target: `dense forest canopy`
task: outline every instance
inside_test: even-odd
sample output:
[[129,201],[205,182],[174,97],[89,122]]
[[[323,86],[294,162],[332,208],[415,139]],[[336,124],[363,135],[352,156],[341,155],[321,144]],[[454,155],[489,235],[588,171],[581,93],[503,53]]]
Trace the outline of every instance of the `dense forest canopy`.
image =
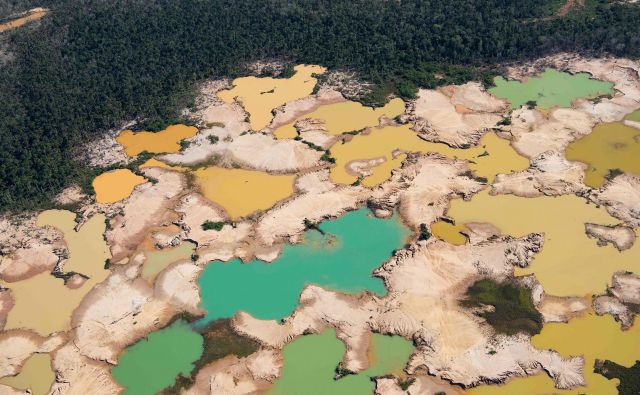
[[[503,62],[522,60],[560,51],[577,51],[596,55],[605,54],[637,58],[640,54],[640,6],[618,2],[587,0],[587,6],[562,17],[550,17],[564,2],[554,0],[119,0],[10,0],[0,7],[0,19],[35,5],[51,8],[51,14],[34,24],[0,35],[0,210],[42,207],[64,187],[89,175],[85,166],[71,159],[72,149],[125,120],[142,119],[162,121],[175,117],[178,110],[193,100],[195,83],[205,78],[240,75],[251,60],[276,57],[294,63],[312,63],[355,72],[378,87],[367,100],[376,103],[392,90],[407,97],[419,86],[487,77],[483,71]],[[438,82],[433,73],[444,73],[449,77]]]

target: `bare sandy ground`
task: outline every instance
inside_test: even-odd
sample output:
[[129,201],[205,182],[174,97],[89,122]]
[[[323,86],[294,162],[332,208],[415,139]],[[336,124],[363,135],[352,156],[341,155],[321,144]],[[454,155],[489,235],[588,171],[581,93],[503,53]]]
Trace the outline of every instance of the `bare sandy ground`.
[[507,109],[507,103],[490,95],[477,83],[468,83],[461,86],[449,86],[436,90],[419,90],[418,99],[409,104],[408,116],[404,117],[402,121],[414,123],[413,129],[425,140],[435,142],[442,142],[454,147],[465,147],[476,145],[484,133],[495,126],[502,118]]
[[640,304],[640,276],[632,273],[618,272],[612,276],[612,282],[611,286],[607,288],[607,293],[596,297],[593,301],[593,307],[597,314],[601,315],[606,314],[611,314],[616,320],[620,322],[623,330],[630,329],[635,320],[635,316],[640,313],[638,307]]

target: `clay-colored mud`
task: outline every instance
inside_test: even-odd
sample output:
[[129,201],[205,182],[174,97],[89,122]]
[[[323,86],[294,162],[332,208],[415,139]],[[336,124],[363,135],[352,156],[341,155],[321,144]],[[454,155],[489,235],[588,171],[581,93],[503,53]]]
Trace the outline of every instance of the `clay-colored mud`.
[[297,120],[302,119],[317,119],[324,120],[327,132],[333,135],[338,135],[346,132],[355,131],[368,127],[378,126],[380,117],[394,118],[404,112],[404,103],[400,98],[395,98],[384,106],[376,109],[364,106],[358,102],[348,101],[325,105],[310,113],[302,116],[290,123],[286,125],[279,127],[274,133],[277,138],[294,138],[297,134],[294,125]]
[[51,367],[51,358],[49,354],[34,354],[28,358],[18,375],[0,379],[0,384],[7,385],[19,390],[25,390],[29,389],[33,395],[45,395],[55,380],[55,375]]
[[135,156],[144,151],[152,153],[174,153],[180,150],[179,141],[193,137],[198,131],[196,127],[178,124],[172,125],[161,131],[157,132],[150,132],[144,131],[138,132],[134,132],[130,130],[123,130],[116,138],[117,142],[123,146],[128,156]]
[[47,335],[52,332],[61,331],[68,329],[72,313],[92,287],[106,278],[109,272],[104,269],[105,261],[111,256],[103,236],[105,229],[105,216],[101,214],[96,214],[83,225],[78,231],[73,230],[76,225],[74,220],[75,214],[71,212],[62,210],[49,210],[40,214],[38,221],[39,226],[51,225],[57,228],[63,232],[69,253],[69,259],[64,262],[63,271],[79,273],[89,278],[79,289],[71,289],[65,286],[62,279],[57,279],[47,272],[39,274],[28,279],[6,285],[11,290],[15,300],[15,305],[9,313],[5,329],[24,328],[31,329],[42,335]]
[[177,247],[145,252],[146,258],[142,271],[142,277],[152,283],[157,275],[171,264],[176,262],[190,259],[195,250],[195,245],[192,243],[186,242]]
[[272,175],[265,172],[214,167],[195,170],[196,181],[201,188],[204,196],[223,207],[231,218],[243,217],[259,210],[264,210],[272,207],[275,203],[288,197],[294,193],[293,186],[294,176],[284,175]]
[[119,169],[107,172],[101,174],[94,179],[92,184],[96,195],[96,202],[106,204],[117,202],[130,196],[136,186],[142,184],[146,181],[144,177],[134,174],[130,169]]
[[[482,139],[479,146],[466,149],[455,149],[443,144],[427,142],[419,138],[414,131],[410,130],[410,125],[403,125],[369,129],[371,133],[354,136],[352,140],[343,144],[338,143],[331,148],[331,154],[336,160],[336,164],[331,171],[331,179],[336,183],[350,184],[357,180],[357,175],[348,173],[346,166],[352,161],[384,157],[388,161],[393,161],[393,151],[414,152],[435,152],[453,158],[466,159],[472,161],[470,167],[478,177],[486,177],[490,182],[497,173],[506,173],[527,168],[529,164],[527,159],[517,154],[511,147],[508,140],[500,138],[495,133],[487,133]],[[391,170],[400,166],[400,161],[394,161],[395,166],[376,166],[371,169],[372,174],[363,179],[363,185],[373,186],[381,183],[390,177]]]
[[560,296],[578,296],[603,293],[614,272],[627,270],[636,272],[640,271],[640,243],[636,243],[632,248],[621,252],[612,246],[599,247],[596,242],[585,235],[584,224],[589,223],[612,225],[620,222],[608,215],[604,207],[597,208],[594,204],[586,204],[585,200],[573,195],[550,197],[523,198],[510,195],[490,196],[486,190],[474,196],[469,202],[458,199],[452,201],[448,214],[459,225],[471,222],[484,222],[493,224],[500,229],[502,233],[520,237],[532,232],[544,233],[545,239],[542,251],[536,254],[530,267],[516,270],[516,275],[535,274],[547,293]]
[[505,386],[483,386],[468,391],[468,395],[509,395],[513,394],[524,395],[554,394],[569,395],[587,394],[592,395],[617,395],[617,379],[609,380],[602,376],[593,372],[595,359],[608,359],[628,367],[632,366],[636,360],[640,359],[640,325],[636,325],[629,330],[623,332],[611,316],[597,316],[592,313],[573,319],[568,323],[554,323],[546,324],[541,333],[532,338],[532,344],[541,349],[553,349],[565,356],[576,355],[585,355],[585,365],[584,372],[588,387],[579,387],[573,390],[559,390],[554,388],[553,381],[544,373],[532,377],[511,379]]
[[501,77],[494,78],[495,86],[488,91],[499,98],[507,99],[511,104],[512,108],[518,108],[530,101],[535,101],[537,106],[544,109],[555,107],[570,107],[573,101],[578,98],[591,98],[606,94],[613,94],[613,83],[591,79],[589,74],[585,73],[571,74],[551,69],[547,69],[538,76],[529,77],[526,81],[508,81]]
[[441,240],[446,241],[454,245],[462,245],[466,243],[468,239],[460,232],[465,230],[467,228],[463,225],[456,224],[456,225],[443,221],[439,221],[431,225],[431,231],[434,236]]
[[312,77],[313,74],[321,74],[325,72],[325,68],[313,65],[298,65],[293,69],[297,72],[290,78],[261,78],[252,76],[234,79],[232,89],[218,92],[218,97],[227,103],[231,103],[235,100],[241,102],[245,110],[249,113],[251,129],[257,131],[267,126],[273,117],[272,110],[292,100],[298,99],[311,94],[317,82],[316,78]]
[[586,162],[589,166],[585,173],[585,184],[594,188],[600,188],[610,170],[616,169],[635,174],[640,176],[640,130],[625,125],[621,122],[597,125],[590,134],[570,144],[567,149],[565,154],[568,160]]
[[33,10],[26,15],[7,22],[0,24],[0,33],[13,29],[17,28],[24,25],[29,22],[40,19],[46,15],[48,11],[44,9],[39,8]]

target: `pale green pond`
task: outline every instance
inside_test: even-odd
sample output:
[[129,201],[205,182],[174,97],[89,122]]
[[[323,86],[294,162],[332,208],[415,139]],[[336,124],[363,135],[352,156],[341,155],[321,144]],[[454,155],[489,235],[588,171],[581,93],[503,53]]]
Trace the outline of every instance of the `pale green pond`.
[[319,227],[326,235],[312,229],[306,232],[302,243],[294,245],[285,245],[281,254],[273,263],[267,263],[256,260],[243,264],[238,258],[228,263],[216,262],[210,263],[199,278],[202,305],[207,312],[204,322],[233,316],[238,310],[243,310],[260,319],[280,319],[290,314],[295,308],[302,289],[308,284],[313,284],[347,293],[355,293],[367,290],[382,295],[387,294],[381,279],[372,276],[372,271],[390,257],[394,249],[402,248],[409,232],[396,215],[389,219],[379,219],[372,216],[369,210],[361,209],[348,213],[337,219],[323,222]]
[[190,325],[183,321],[177,321],[168,327],[150,334],[147,338],[142,340],[130,347],[119,357],[118,365],[112,368],[112,374],[115,380],[127,389],[122,394],[131,395],[152,395],[174,383],[177,375],[187,376],[194,367],[192,363],[200,358],[203,348],[203,337],[192,330]]
[[335,370],[342,358],[345,351],[345,345],[336,338],[334,330],[328,330],[320,334],[304,336],[285,346],[283,350],[284,366],[281,378],[275,382],[268,395],[287,395],[298,394],[313,395],[340,394],[349,395],[372,394],[374,390],[374,383],[370,378],[390,374],[400,375],[413,349],[413,345],[405,339],[397,336],[392,337],[374,334],[372,338],[370,354],[370,368],[358,374],[344,376],[338,380],[334,380]]
[[529,101],[535,101],[538,107],[544,109],[555,107],[570,107],[574,99],[581,98],[590,98],[613,93],[613,83],[591,79],[590,75],[586,73],[571,74],[548,68],[538,76],[530,77],[525,81],[507,80],[500,76],[494,78],[495,87],[489,89],[489,92],[497,97],[508,100],[514,109],[520,108]]
[[639,110],[629,114],[624,118],[627,120],[635,121],[636,122],[640,122],[640,110]]

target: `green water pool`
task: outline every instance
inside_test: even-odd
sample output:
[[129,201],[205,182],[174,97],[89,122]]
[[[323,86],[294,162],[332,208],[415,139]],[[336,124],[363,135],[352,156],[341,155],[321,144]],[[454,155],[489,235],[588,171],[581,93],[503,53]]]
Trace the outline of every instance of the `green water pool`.
[[589,74],[585,73],[571,74],[553,69],[547,69],[538,76],[528,78],[525,82],[504,79],[501,75],[494,79],[495,86],[488,91],[497,97],[508,100],[511,104],[512,108],[516,109],[530,101],[535,101],[538,107],[544,109],[555,107],[570,107],[574,99],[581,98],[589,98],[613,93],[613,83],[591,79]]
[[285,346],[283,350],[284,366],[281,378],[275,382],[268,395],[290,395],[294,394],[321,395],[331,394],[336,395],[369,395],[373,393],[374,383],[370,378],[387,374],[400,374],[406,363],[413,349],[413,345],[404,338],[387,336],[376,334],[372,336],[370,355],[370,368],[358,374],[344,376],[338,380],[334,380],[335,370],[341,360],[345,350],[345,345],[336,338],[334,330],[328,330],[320,334],[304,336]]
[[122,394],[131,395],[152,395],[173,384],[177,375],[181,374],[185,376],[189,374],[193,368],[193,362],[197,360],[202,353],[203,345],[203,337],[191,329],[190,325],[184,321],[177,321],[171,325],[161,330],[152,333],[146,338],[129,347],[119,358],[118,365],[112,368],[112,375],[117,382],[127,389]]
[[305,233],[303,243],[284,246],[281,256],[271,263],[254,260],[244,264],[238,259],[226,263],[218,262],[210,263],[199,278],[202,305],[207,312],[204,322],[233,316],[238,310],[243,310],[260,319],[280,319],[291,313],[295,308],[302,289],[309,283],[348,293],[355,293],[366,290],[382,295],[386,293],[383,282],[371,275],[372,271],[391,256],[393,250],[403,246],[409,231],[396,216],[389,219],[379,219],[372,216],[369,210],[361,209],[350,212],[335,220],[323,222],[319,227],[326,235],[312,229]]

